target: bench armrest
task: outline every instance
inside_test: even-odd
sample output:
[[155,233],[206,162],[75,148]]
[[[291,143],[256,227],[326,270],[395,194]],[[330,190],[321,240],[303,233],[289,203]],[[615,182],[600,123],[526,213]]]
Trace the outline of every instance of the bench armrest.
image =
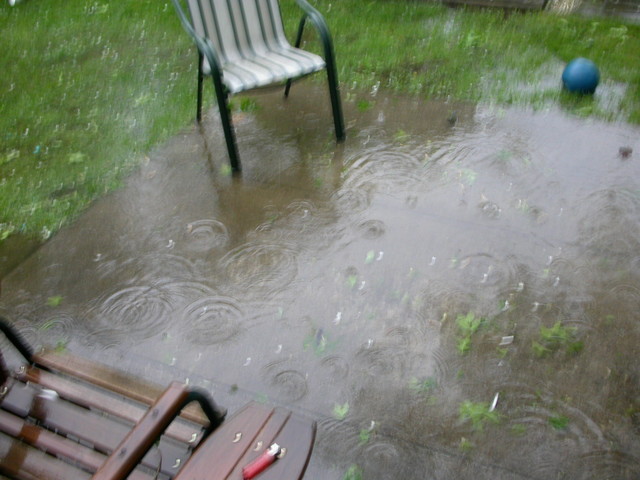
[[126,478],[185,406],[194,401],[198,402],[209,419],[208,433],[212,431],[222,423],[224,416],[218,413],[206,394],[201,391],[178,382],[173,382],[164,392],[112,453],[103,465],[93,476],[93,480],[117,480]]
[[15,348],[24,358],[29,363],[33,363],[33,357],[34,353],[31,347],[5,318],[0,316],[0,330]]

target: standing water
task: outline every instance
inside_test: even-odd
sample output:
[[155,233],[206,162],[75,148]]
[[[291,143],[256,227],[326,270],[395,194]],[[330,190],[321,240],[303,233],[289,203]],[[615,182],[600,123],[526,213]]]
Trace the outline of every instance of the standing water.
[[239,179],[227,175],[224,143],[215,111],[200,130],[187,131],[153,154],[123,190],[99,201],[75,224],[59,233],[4,280],[0,312],[10,317],[32,342],[52,344],[150,377],[165,372],[161,380],[185,377],[210,389],[231,412],[251,397],[286,405],[318,421],[319,431],[307,479],[552,479],[635,479],[640,477],[640,371],[638,360],[640,293],[640,131],[635,127],[574,118],[555,110],[540,112],[436,103],[376,95],[348,105],[348,141],[335,147],[325,90],[301,83],[284,102],[279,94],[257,95],[258,112],[235,116],[244,171]]

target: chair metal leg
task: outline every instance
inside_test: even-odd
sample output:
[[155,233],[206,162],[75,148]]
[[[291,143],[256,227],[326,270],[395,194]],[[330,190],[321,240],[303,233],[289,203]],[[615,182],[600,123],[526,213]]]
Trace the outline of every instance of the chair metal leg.
[[327,65],[327,74],[332,107],[334,121],[335,133],[337,141],[341,142],[345,140],[345,133],[344,120],[341,103],[339,92],[339,87],[335,68],[335,64],[332,63]]
[[198,72],[197,95],[197,110],[196,119],[198,123],[201,121],[202,97],[203,93],[203,77],[204,79],[203,70],[203,55],[199,52],[198,65]]
[[[307,18],[310,18],[316,25],[322,41],[325,58],[332,109],[334,121],[335,133],[337,141],[342,142],[345,138],[345,133],[344,120],[339,92],[339,85],[335,63],[333,45],[331,36],[325,23],[321,18],[307,16],[311,10],[312,15],[317,14],[311,6],[307,5],[307,12],[300,21],[295,43],[295,47],[299,49],[302,39],[303,33]],[[287,97],[293,80],[289,79],[286,84],[285,91],[285,97]]]
[[286,99],[289,95],[292,83],[292,79],[288,79],[285,86],[284,96]]
[[236,142],[234,129],[232,123],[231,115],[228,100],[228,95],[225,90],[220,79],[215,77],[214,75],[213,80],[224,133],[231,167],[233,172],[237,173],[241,171],[241,165]]
[[[337,78],[336,79],[335,69],[327,67],[328,83],[334,121],[335,133],[337,141],[340,142],[344,141],[346,136],[345,132],[344,121]],[[286,99],[288,96],[292,85],[292,81],[290,78],[286,83],[284,95]]]
[[[296,48],[300,48],[301,43],[304,29],[306,22],[306,16],[303,16],[299,24],[298,33],[297,31],[296,39],[294,44]],[[288,79],[286,83],[285,90],[284,94],[285,98],[288,97],[291,87],[292,83],[292,79]]]

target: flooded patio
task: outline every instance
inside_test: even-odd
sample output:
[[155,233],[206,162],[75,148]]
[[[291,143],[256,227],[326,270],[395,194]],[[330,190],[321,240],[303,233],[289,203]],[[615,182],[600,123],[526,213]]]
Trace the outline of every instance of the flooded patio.
[[640,477],[640,323],[640,130],[636,127],[575,118],[555,109],[537,112],[480,105],[426,103],[410,98],[370,95],[345,102],[349,138],[342,146],[334,143],[327,95],[322,85],[296,84],[288,101],[275,92],[254,95],[259,110],[235,115],[244,172],[238,179],[228,175],[224,141],[215,110],[211,111],[201,130],[193,126],[153,153],[122,190],[100,200],[75,223],[54,236],[3,280],[0,313],[12,319],[32,343],[57,346],[162,382],[177,377],[205,387],[232,412],[251,398],[285,405],[318,421],[318,437],[306,479],[636,479]]

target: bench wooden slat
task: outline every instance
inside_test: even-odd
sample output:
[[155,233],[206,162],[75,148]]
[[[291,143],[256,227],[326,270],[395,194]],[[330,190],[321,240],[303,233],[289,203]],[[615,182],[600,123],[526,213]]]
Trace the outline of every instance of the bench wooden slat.
[[305,471],[310,458],[316,432],[315,423],[302,417],[298,416],[292,415],[282,429],[272,441],[277,443],[283,448],[287,449],[286,453],[281,459],[277,461],[260,475],[260,480],[280,480],[286,478],[301,478]]
[[[45,428],[73,438],[82,440],[101,453],[107,455],[111,453],[125,437],[133,427],[133,423],[125,423],[107,415],[77,406],[63,400],[47,400],[39,396],[41,390],[33,385],[28,385],[17,381],[2,400],[0,407],[23,418],[30,417],[37,421]],[[161,456],[151,452],[144,457],[142,464],[152,469],[157,469],[158,458],[162,458],[161,472],[172,477],[177,469],[172,467],[177,463],[184,463],[191,453],[190,445],[176,442],[163,437],[159,446]]]
[[[217,430],[200,445],[197,451],[187,462],[177,475],[175,480],[181,480],[206,478],[227,479],[234,470],[245,453],[254,443],[257,436],[273,413],[273,409],[257,403],[250,403],[229,419],[224,422]],[[211,472],[211,465],[215,465],[215,472]]]
[[150,406],[162,393],[163,389],[157,385],[100,364],[93,363],[66,353],[62,354],[52,351],[45,351],[34,356],[35,363],[64,373],[136,400]]
[[[35,425],[26,422],[20,418],[4,411],[0,410],[0,432],[10,436],[58,458],[63,457],[69,459],[71,463],[88,471],[95,471],[103,464],[107,457],[90,448],[55,434]],[[152,480],[153,476],[135,470],[130,476],[129,480]],[[24,449],[28,448],[25,444]]]
[[90,448],[83,446],[78,443],[55,434],[33,424],[29,424],[19,417],[4,411],[0,410],[0,431],[14,438],[19,439],[41,450],[49,452],[56,456],[62,456],[70,459],[88,470],[95,471],[105,461],[106,456],[101,454]]
[[[120,396],[111,395],[94,387],[80,383],[70,378],[60,376],[31,366],[18,376],[22,381],[36,383],[46,388],[56,391],[60,397],[87,408],[97,408],[112,415],[119,417],[136,424],[143,416],[148,408],[141,405],[135,404]],[[196,445],[202,438],[202,425],[177,419],[166,431],[166,435],[179,441]]]
[[11,386],[8,390],[4,397],[0,398],[0,406],[14,414],[23,418],[29,415],[33,399],[33,387],[30,387],[18,381],[13,381]]
[[54,430],[65,435],[71,435],[84,441],[92,443],[96,449],[104,453],[112,451],[124,437],[132,425],[112,421],[107,417],[100,416],[90,410],[74,406],[67,402],[47,399],[42,396],[41,390],[34,386],[17,382],[6,395],[0,404],[2,408],[23,417],[32,417],[49,430]]
[[262,454],[264,450],[268,449],[278,434],[291,416],[291,412],[281,409],[274,409],[271,416],[267,422],[259,432],[253,442],[240,459],[234,469],[229,476],[229,478],[242,478],[242,469]]
[[[256,403],[250,403],[229,419],[210,437],[205,440],[177,476],[175,480],[191,480],[195,478],[207,478],[211,480],[238,480],[242,478],[242,469],[266,450],[273,443],[278,443],[279,447],[286,448],[286,454],[258,475],[260,480],[280,480],[288,478],[301,478],[307,466],[315,437],[316,425],[314,421],[295,415],[285,409],[273,408]],[[239,442],[234,442],[239,432],[243,435]],[[215,474],[211,475],[211,465],[216,465]]]
[[89,479],[91,474],[76,468],[69,464],[3,434],[0,434],[0,472],[12,478],[17,478],[21,480],[82,480]]
[[[164,388],[152,383],[125,373],[66,353],[62,354],[51,351],[47,351],[34,356],[35,363],[61,372],[113,392],[127,397],[149,406],[163,393]],[[205,426],[209,424],[207,417],[197,405],[190,405],[181,413],[182,417]]]

